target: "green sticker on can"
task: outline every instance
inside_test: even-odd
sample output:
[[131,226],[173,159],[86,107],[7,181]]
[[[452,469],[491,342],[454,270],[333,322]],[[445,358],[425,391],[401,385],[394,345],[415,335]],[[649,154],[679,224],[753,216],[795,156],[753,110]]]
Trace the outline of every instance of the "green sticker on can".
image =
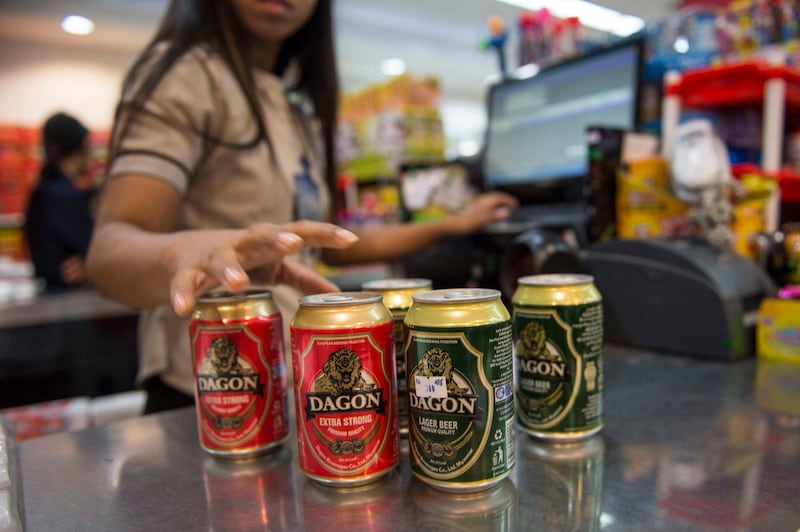
[[510,320],[499,323],[453,329],[410,327],[406,349],[408,378],[410,448],[412,472],[430,483],[453,489],[489,484],[507,475],[513,467],[515,459],[514,436],[513,363],[512,328]]

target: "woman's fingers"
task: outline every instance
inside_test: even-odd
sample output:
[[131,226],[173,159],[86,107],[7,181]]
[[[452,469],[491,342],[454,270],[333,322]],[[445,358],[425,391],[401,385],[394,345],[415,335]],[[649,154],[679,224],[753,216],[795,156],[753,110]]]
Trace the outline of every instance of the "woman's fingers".
[[234,293],[244,291],[250,284],[250,273],[257,279],[270,284],[287,284],[307,293],[338,291],[337,287],[312,269],[293,261],[283,260],[289,255],[297,252],[304,246],[346,248],[359,239],[355,234],[336,225],[318,222],[301,221],[279,226],[266,223],[254,225],[244,230],[209,232],[181,242],[175,254],[179,259],[170,286],[170,302],[178,315],[188,314],[194,307],[197,295],[219,285]]
[[299,221],[281,226],[300,236],[307,246],[321,247],[344,248],[348,247],[353,244],[358,240],[358,236],[348,230],[333,224],[309,221]]
[[[221,248],[221,249],[207,257],[202,265],[202,270],[218,281],[227,290],[231,292],[239,292],[244,290],[248,287],[250,280],[236,252],[231,247]],[[279,254],[273,260],[277,261],[281,259],[283,255]]]
[[170,290],[170,302],[175,312],[181,316],[189,314],[195,306],[197,289],[197,281],[205,276],[199,270],[192,268],[177,270],[171,281]]
[[194,307],[197,295],[204,293],[210,289],[221,285],[230,292],[239,292],[245,290],[249,285],[250,280],[240,261],[232,245],[234,241],[226,234],[224,238],[219,236],[216,241],[210,235],[205,239],[187,239],[179,252],[180,260],[176,267],[170,283],[170,303],[177,314],[182,315],[188,314]]
[[250,270],[251,279],[255,282],[262,284],[283,284],[291,286],[305,294],[311,294],[333,292],[338,292],[339,288],[312,268],[287,258],[276,267],[269,266]]
[[301,221],[279,226],[268,224],[257,224],[247,228],[235,246],[242,266],[247,270],[280,261],[284,256],[298,252],[304,246],[346,248],[358,240],[357,236],[351,232],[335,225],[321,222]]
[[499,221],[508,217],[511,212],[518,204],[517,200],[514,197],[504,193],[495,192],[481,194],[477,197],[469,204],[459,214],[455,215],[458,220],[458,230],[466,233],[470,233],[480,229],[488,223]]
[[484,194],[481,198],[482,203],[481,207],[488,215],[491,219],[495,220],[508,215],[512,209],[518,206],[518,202],[514,197],[504,193],[493,192]]

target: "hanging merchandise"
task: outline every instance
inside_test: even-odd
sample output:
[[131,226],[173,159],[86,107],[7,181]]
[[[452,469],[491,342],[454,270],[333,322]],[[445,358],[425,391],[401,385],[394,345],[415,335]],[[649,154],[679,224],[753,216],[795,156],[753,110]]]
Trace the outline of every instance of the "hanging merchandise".
[[759,57],[797,66],[800,47],[800,30],[798,24],[800,13],[800,0],[738,0],[731,2],[716,3],[708,1],[691,3],[685,1],[674,15],[654,25],[650,30],[653,54],[646,68],[648,72],[663,73],[670,70],[681,72],[685,70],[723,63],[730,63]]
[[692,7],[679,10],[675,15],[653,25],[649,31],[652,48],[652,54],[646,67],[649,77],[659,77],[668,71],[679,71],[709,65],[719,52],[719,44],[717,28],[718,13],[716,9],[701,7]]
[[541,65],[555,63],[578,55],[583,47],[580,21],[578,17],[569,17],[565,19],[560,19],[552,15],[546,7],[536,11],[524,11],[518,16],[517,25],[519,34],[518,45],[518,66],[533,64]]
[[508,33],[505,28],[504,23],[501,17],[494,15],[488,19],[490,33],[488,37],[482,39],[479,43],[480,49],[494,49],[497,55],[499,73],[501,78],[507,76],[507,65],[505,52],[505,48],[508,38]]

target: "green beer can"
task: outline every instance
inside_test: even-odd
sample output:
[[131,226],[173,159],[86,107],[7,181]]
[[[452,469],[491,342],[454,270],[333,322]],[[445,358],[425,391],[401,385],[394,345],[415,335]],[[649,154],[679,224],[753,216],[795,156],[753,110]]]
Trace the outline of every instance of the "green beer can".
[[513,390],[513,342],[510,316],[497,290],[467,288],[421,292],[412,296],[413,301],[404,321],[408,331],[405,349],[407,364],[409,419],[409,444],[412,473],[422,481],[437,489],[454,492],[474,492],[490,488],[509,475],[515,463],[515,424]]
[[516,375],[517,419],[522,430],[535,437],[548,440],[564,441],[585,439],[600,431],[603,425],[603,383],[602,362],[603,340],[603,316],[601,296],[590,275],[570,274],[548,274],[521,277],[512,298]]

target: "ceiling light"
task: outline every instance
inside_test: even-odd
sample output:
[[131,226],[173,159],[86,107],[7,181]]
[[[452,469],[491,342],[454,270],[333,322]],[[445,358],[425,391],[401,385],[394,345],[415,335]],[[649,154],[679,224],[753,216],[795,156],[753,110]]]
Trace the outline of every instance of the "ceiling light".
[[680,54],[685,54],[689,52],[690,48],[690,44],[688,38],[682,35],[677,37],[673,44],[674,51]]
[[518,79],[526,79],[534,76],[538,74],[540,67],[534,63],[528,63],[517,68],[514,72],[514,77]]
[[471,157],[476,155],[480,152],[481,146],[477,141],[473,140],[461,140],[458,144],[458,154],[463,157]]
[[93,21],[85,17],[78,15],[66,15],[61,22],[61,26],[64,31],[71,34],[80,35],[86,35],[92,33],[94,29],[94,25]]
[[381,71],[384,75],[389,76],[397,76],[403,74],[406,70],[406,66],[405,62],[401,59],[397,58],[390,58],[382,61],[381,66]]
[[496,0],[501,2],[534,11],[545,8],[554,16],[564,19],[571,17],[577,17],[584,26],[612,33],[618,36],[624,37],[634,34],[645,27],[645,21],[638,17],[621,13],[585,0]]

